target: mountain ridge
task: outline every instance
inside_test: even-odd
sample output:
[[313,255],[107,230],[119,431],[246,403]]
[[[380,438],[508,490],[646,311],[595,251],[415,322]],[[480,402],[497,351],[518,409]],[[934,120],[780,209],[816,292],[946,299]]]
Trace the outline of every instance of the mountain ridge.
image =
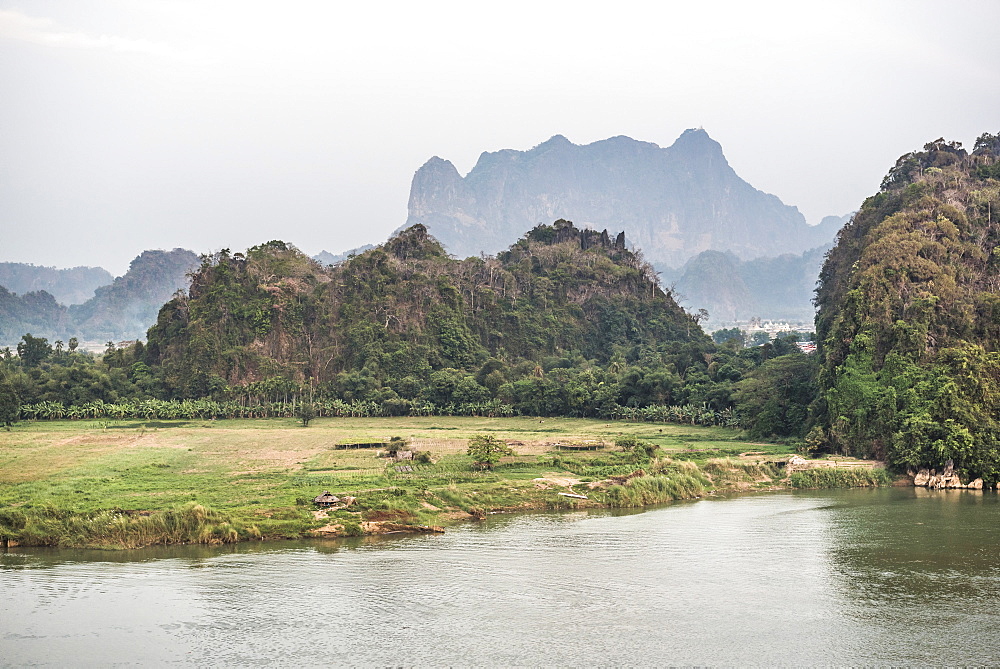
[[91,298],[98,287],[109,284],[114,280],[114,276],[103,267],[79,266],[68,268],[58,268],[50,266],[40,266],[28,263],[0,262],[0,284],[10,292],[23,295],[28,293],[44,291],[53,296],[57,302],[64,305],[79,304]]
[[500,251],[539,222],[560,219],[573,220],[582,227],[622,229],[653,264],[677,267],[704,250],[730,251],[745,260],[763,256],[802,252],[822,244],[833,234],[826,227],[809,226],[800,212],[773,195],[760,191],[740,178],[726,160],[722,147],[702,129],[688,129],[669,148],[619,135],[582,146],[558,134],[526,151],[507,149],[482,153],[473,169],[463,177],[451,162],[435,155],[415,172],[411,186],[406,227],[420,222],[452,252],[460,257]]
[[14,346],[24,333],[55,340],[76,337],[82,340],[99,341],[145,338],[146,331],[155,321],[159,309],[176,291],[187,288],[187,273],[197,267],[199,257],[190,250],[176,248],[171,251],[147,250],[132,260],[126,273],[93,290],[93,296],[84,302],[67,306],[58,302],[54,295],[46,291],[30,291],[20,295],[0,285],[0,345]]

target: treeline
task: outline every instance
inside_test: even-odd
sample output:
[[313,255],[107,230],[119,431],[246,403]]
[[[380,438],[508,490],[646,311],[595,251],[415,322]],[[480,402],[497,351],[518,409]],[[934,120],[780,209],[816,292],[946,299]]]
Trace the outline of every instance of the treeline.
[[[520,415],[512,405],[491,401],[440,406],[427,402],[401,404],[358,401],[349,403],[338,399],[302,400],[291,402],[271,402],[247,406],[237,402],[218,402],[211,400],[156,400],[148,399],[109,403],[97,401],[81,405],[67,405],[53,401],[21,405],[19,418],[29,420],[190,420],[296,418],[302,415],[304,407],[309,407],[311,416],[336,418],[357,417],[364,418],[409,416],[413,417],[434,416],[507,417]],[[718,411],[704,405],[654,405],[643,407],[624,407],[617,405],[609,408],[606,415],[594,416],[602,419],[683,424],[740,428],[739,418],[731,408]]]
[[[492,361],[473,374],[450,369],[436,371],[413,399],[405,399],[383,387],[326,386],[321,393],[311,386],[277,376],[237,387],[221,387],[209,398],[170,398],[145,363],[135,359],[141,344],[120,350],[111,345],[103,356],[56,348],[43,339],[26,335],[20,346],[20,357],[8,349],[0,354],[0,403],[5,393],[16,408],[14,419],[197,419],[295,417],[303,403],[312,406],[318,416],[345,417],[460,415],[477,416],[537,415],[620,419],[753,428],[762,421],[739,418],[734,399],[744,393],[741,389],[776,362],[792,359],[808,361],[795,347],[792,338],[777,340],[761,347],[742,349],[734,341],[715,349],[703,375],[690,374],[687,385],[670,377],[660,368],[623,362],[609,371],[583,361],[580,368],[551,367],[566,360],[548,360],[545,365],[522,370],[524,377],[498,387],[495,398],[478,380],[498,371]],[[795,435],[797,427],[790,424],[783,429],[773,420],[761,434]],[[663,398],[679,400],[670,405]]]
[[[187,295],[177,296],[163,307],[147,341],[121,349],[110,344],[99,359],[26,335],[4,364],[7,386],[23,405],[83,415],[92,403],[133,406],[150,401],[210,401],[226,407],[216,415],[272,415],[304,401],[341,407],[373,407],[368,415],[480,414],[497,410],[521,415],[648,419],[737,425],[741,384],[749,383],[767,361],[789,355],[805,359],[789,338],[748,349],[736,338],[716,344],[699,327],[700,314],[687,314],[658,284],[650,267],[618,239],[564,222],[537,227],[499,256],[454,260],[418,225],[384,244],[333,267],[323,267],[283,242],[271,242],[240,253],[220,252],[204,259]],[[748,422],[754,434],[798,435],[802,427],[794,418],[812,397],[775,397],[769,420]]]

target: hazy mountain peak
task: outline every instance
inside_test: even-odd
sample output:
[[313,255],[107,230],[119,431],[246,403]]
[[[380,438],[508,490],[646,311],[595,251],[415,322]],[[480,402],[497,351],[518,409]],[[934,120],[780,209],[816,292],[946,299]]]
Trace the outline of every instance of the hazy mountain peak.
[[461,177],[457,169],[451,161],[433,155],[430,159],[428,159],[420,169],[420,171],[430,171],[442,173],[449,173],[453,172],[455,175]]
[[5,286],[11,293],[25,294],[31,292],[45,291],[52,295],[62,304],[75,304],[82,303],[92,297],[96,288],[110,283],[114,277],[105,269],[97,267],[77,267],[60,269],[23,263],[1,262],[0,267],[0,286]]
[[691,257],[709,249],[729,251],[742,259],[785,253],[800,253],[816,245],[806,231],[810,229],[797,209],[783,204],[777,197],[760,192],[738,177],[726,160],[721,146],[702,129],[687,129],[668,149],[622,135],[580,146],[558,134],[527,151],[509,149],[482,153],[475,167],[463,178],[452,168],[444,172],[441,158],[431,160],[413,176],[406,227],[421,223],[453,254],[465,256],[499,252],[534,226],[562,218],[595,228],[624,229],[630,240],[653,262],[678,267]]
[[685,130],[667,150],[684,155],[686,159],[711,157],[719,159],[728,166],[728,162],[724,156],[721,144],[711,138],[705,130],[700,128]]
[[577,146],[564,136],[565,135],[557,134],[534,148],[538,149],[544,147],[547,148],[566,146]]

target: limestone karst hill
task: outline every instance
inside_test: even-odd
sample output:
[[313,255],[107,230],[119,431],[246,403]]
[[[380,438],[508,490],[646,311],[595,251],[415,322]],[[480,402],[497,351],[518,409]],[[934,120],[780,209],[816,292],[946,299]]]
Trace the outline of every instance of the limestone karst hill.
[[1000,136],[984,134],[969,153],[958,143],[940,139],[901,157],[887,175],[879,192],[866,200],[860,211],[840,232],[821,273],[816,324],[822,354],[821,397],[813,408],[819,424],[810,437],[813,443],[850,453],[886,459],[899,468],[943,467],[950,459],[961,477],[1000,480],[1000,200]]
[[283,242],[270,242],[238,254],[222,252],[205,259],[187,294],[176,297],[161,309],[157,323],[150,331],[145,354],[150,366],[163,371],[168,384],[178,396],[206,396],[215,388],[260,383],[274,377],[316,384],[336,383],[347,397],[353,384],[378,384],[404,395],[411,387],[425,387],[435,370],[473,370],[485,385],[492,371],[497,384],[511,366],[525,363],[529,372],[549,356],[604,362],[622,348],[694,344],[695,350],[709,342],[694,320],[657,286],[651,267],[626,247],[625,236],[580,229],[563,220],[553,225],[536,227],[499,255],[458,260],[449,256],[423,225],[413,225],[382,245],[332,266],[323,266]]

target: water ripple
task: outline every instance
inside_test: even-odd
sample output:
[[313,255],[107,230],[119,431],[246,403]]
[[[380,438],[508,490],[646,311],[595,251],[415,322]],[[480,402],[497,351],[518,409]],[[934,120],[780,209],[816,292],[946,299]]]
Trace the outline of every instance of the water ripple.
[[443,535],[390,540],[180,549],[137,553],[134,559],[81,552],[24,551],[0,556],[0,650],[5,664],[60,664],[92,666],[120,663],[202,665],[541,665],[1000,663],[999,614],[974,604],[1000,595],[1000,568],[993,563],[999,505],[981,502],[960,510],[894,490],[758,496],[683,504],[635,514],[527,514],[458,527]]

